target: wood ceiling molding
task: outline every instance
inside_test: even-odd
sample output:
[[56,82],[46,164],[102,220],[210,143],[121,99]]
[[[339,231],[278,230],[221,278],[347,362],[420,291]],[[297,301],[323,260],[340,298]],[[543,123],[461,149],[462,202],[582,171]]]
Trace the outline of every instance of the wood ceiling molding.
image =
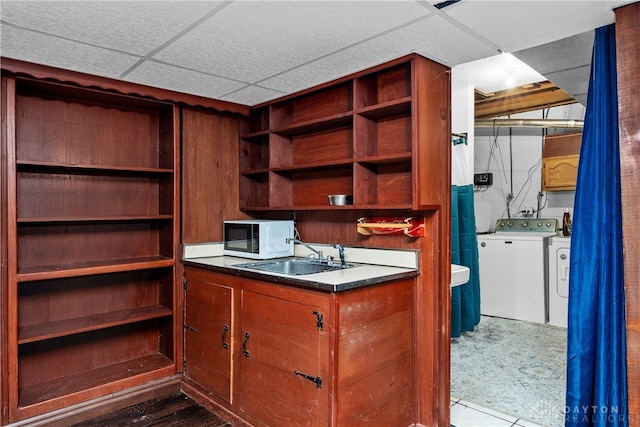
[[477,89],[475,91],[475,119],[488,119],[498,117],[502,117],[511,114],[519,113],[575,103],[577,101],[564,91],[549,81],[544,81],[525,85],[510,89],[489,93],[485,93]]

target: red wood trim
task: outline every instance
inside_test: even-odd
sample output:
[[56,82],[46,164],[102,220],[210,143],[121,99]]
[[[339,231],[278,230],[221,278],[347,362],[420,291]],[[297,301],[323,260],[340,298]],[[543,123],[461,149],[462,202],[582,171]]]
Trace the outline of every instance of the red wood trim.
[[616,42],[619,120],[620,130],[620,151],[623,233],[625,265],[625,294],[627,341],[628,406],[629,426],[636,427],[640,426],[640,275],[637,262],[640,258],[640,240],[638,236],[640,229],[640,216],[637,209],[640,199],[637,188],[640,177],[638,166],[640,165],[640,154],[638,147],[640,140],[640,88],[637,83],[637,71],[640,66],[640,2],[616,10]]
[[185,104],[196,107],[209,108],[224,112],[238,113],[247,116],[251,108],[246,105],[212,99],[204,97],[167,90],[88,74],[42,65],[27,62],[4,57],[0,58],[2,71],[39,79],[51,80],[63,83],[71,84],[87,88],[95,88],[108,91],[115,91],[121,94],[155,99],[161,101]]
[[2,423],[13,419],[13,415],[18,399],[18,383],[9,379],[12,375],[17,375],[17,328],[10,326],[18,324],[17,304],[11,303],[16,300],[17,292],[16,278],[17,274],[17,224],[9,218],[16,218],[17,207],[15,198],[9,197],[8,194],[15,194],[16,185],[15,152],[16,105],[15,92],[15,79],[2,77],[2,94],[2,144],[1,148],[3,176],[2,191],[2,208],[4,216],[2,224],[3,235],[2,240],[3,259],[6,263],[0,276],[2,276],[2,287],[0,291],[2,298],[2,307],[7,307],[0,323],[5,322],[0,331],[2,338],[2,376],[2,395],[3,399],[2,416]]
[[8,299],[7,272],[8,246],[7,242],[8,226],[8,207],[7,198],[8,162],[6,148],[13,131],[15,111],[13,94],[14,80],[2,77],[0,81],[0,116],[2,125],[0,129],[0,244],[0,307],[3,307],[0,311],[0,425],[8,424],[8,416],[9,386],[7,365],[9,352],[7,327],[8,323]]

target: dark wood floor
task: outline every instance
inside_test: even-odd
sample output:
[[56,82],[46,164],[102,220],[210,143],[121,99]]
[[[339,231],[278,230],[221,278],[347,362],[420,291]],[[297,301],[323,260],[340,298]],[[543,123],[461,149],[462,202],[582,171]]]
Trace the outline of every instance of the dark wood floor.
[[150,426],[167,427],[171,426],[208,427],[232,427],[229,423],[212,413],[182,393],[175,393],[170,395],[161,397],[134,405],[115,412],[103,415],[80,423],[74,424],[70,427],[113,427],[120,426],[124,427],[135,426],[145,427]]

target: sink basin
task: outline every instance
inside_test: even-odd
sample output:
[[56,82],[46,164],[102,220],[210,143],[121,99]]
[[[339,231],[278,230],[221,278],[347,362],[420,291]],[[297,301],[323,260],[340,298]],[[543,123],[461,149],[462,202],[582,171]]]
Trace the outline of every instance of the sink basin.
[[288,258],[275,260],[245,263],[234,264],[234,267],[244,268],[268,272],[290,275],[304,275],[331,271],[354,267],[354,264],[348,264],[345,268],[338,263],[330,265],[326,262],[322,262],[298,258]]
[[469,279],[470,275],[470,269],[465,266],[455,264],[451,264],[451,287],[459,286],[467,283]]

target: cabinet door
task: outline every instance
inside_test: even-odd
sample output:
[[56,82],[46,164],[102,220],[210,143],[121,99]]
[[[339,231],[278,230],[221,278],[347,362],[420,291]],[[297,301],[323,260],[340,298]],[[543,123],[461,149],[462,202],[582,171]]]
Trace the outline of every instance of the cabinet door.
[[242,290],[241,325],[240,409],[244,417],[254,424],[262,426],[328,426],[328,410],[329,388],[328,380],[329,340],[325,325],[327,313],[319,307],[298,301],[292,301],[247,290]]
[[233,322],[232,311],[233,289],[219,284],[206,282],[195,279],[189,279],[185,296],[185,375],[227,402],[231,403],[231,388],[232,354],[233,343],[232,338]]
[[576,185],[579,155],[569,155],[547,158],[543,158],[542,173],[542,186],[544,191],[560,191],[575,190]]

